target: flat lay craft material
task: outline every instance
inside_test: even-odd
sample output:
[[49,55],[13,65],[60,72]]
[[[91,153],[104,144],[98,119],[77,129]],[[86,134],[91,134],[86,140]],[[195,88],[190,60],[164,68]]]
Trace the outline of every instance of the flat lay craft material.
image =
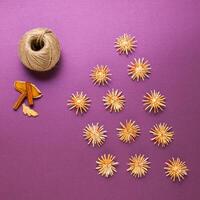
[[96,162],[97,166],[96,169],[97,169],[99,174],[102,176],[104,176],[108,178],[108,177],[112,176],[117,172],[116,167],[116,166],[120,163],[116,162],[116,159],[114,155],[109,154],[105,154],[98,158],[98,160]]
[[163,111],[163,110],[166,106],[166,98],[158,91],[153,90],[153,91],[151,90],[150,92],[145,94],[143,101],[143,103],[146,111],[147,109],[150,112],[159,113],[157,112]]
[[151,70],[150,65],[147,60],[146,61],[143,57],[142,59],[138,58],[140,59],[133,59],[135,60],[131,62],[128,66],[128,75],[132,78],[130,79],[138,81],[140,80],[144,80],[145,78],[149,78],[150,70]]
[[185,178],[185,177],[188,173],[189,169],[188,169],[186,164],[185,161],[180,160],[180,158],[171,158],[173,159],[169,160],[165,163],[167,165],[163,168],[166,170],[166,176],[171,177],[169,178],[173,180],[171,181],[175,181],[178,180],[179,182],[183,179]]
[[134,36],[132,36],[129,34],[126,33],[124,34],[123,35],[118,37],[115,42],[115,47],[118,53],[119,52],[121,54],[125,54],[127,55],[135,51],[135,49],[137,46],[137,42]]
[[25,33],[20,41],[19,48],[19,53],[21,61],[25,66],[31,70],[41,72],[50,70],[55,67],[60,58],[60,45],[58,40],[56,36],[50,29],[44,28],[37,28],[29,31]]
[[105,141],[106,137],[107,137],[106,132],[108,131],[104,130],[104,129],[103,125],[99,125],[99,123],[93,124],[92,122],[91,126],[89,123],[85,128],[84,131],[84,135],[83,135],[86,141],[87,139],[88,143],[88,144],[92,144],[93,148],[96,145],[100,147]]
[[106,65],[97,65],[97,66],[93,68],[90,75],[92,80],[95,86],[96,84],[100,85],[107,85],[109,81],[111,81],[110,75],[111,77],[111,75],[109,67]]
[[158,144],[156,145],[164,147],[166,146],[173,140],[174,132],[172,130],[172,126],[171,128],[168,124],[164,123],[158,123],[160,124],[155,124],[154,126],[150,131],[150,133],[154,136],[150,139],[155,143],[153,144]]
[[23,110],[24,115],[26,115],[30,117],[37,117],[39,115],[38,112],[32,109],[28,106],[24,104],[22,104]]
[[128,166],[129,166],[127,170],[128,171],[129,171],[132,176],[139,178],[145,176],[148,171],[148,170],[150,167],[150,162],[147,160],[150,158],[143,156],[145,155],[138,154],[140,155],[135,154],[135,155],[130,157],[129,160]]
[[[37,117],[39,113],[29,107],[33,105],[33,98],[37,98],[41,97],[41,91],[33,84],[28,82],[16,81],[14,85],[16,90],[21,93],[17,101],[13,107],[16,111],[23,102],[26,97],[29,105],[22,104],[24,115],[31,117]],[[88,145],[96,146],[100,147],[104,143],[107,136],[103,126],[98,123],[95,124],[87,125],[83,131],[83,137],[88,141]],[[105,108],[110,110],[110,112],[119,112],[124,109],[125,99],[123,92],[117,89],[108,90],[107,94],[103,97],[103,101]],[[130,162],[128,163],[129,167],[127,170],[135,177],[139,178],[146,175],[147,172],[150,167],[149,166],[148,158],[141,154],[129,157]],[[172,141],[173,135],[172,128],[165,123],[157,125],[157,123],[150,131],[154,136],[151,140],[155,143],[164,147]],[[132,120],[127,121],[124,123],[120,123],[121,128],[117,128],[119,140],[120,140],[124,143],[129,143],[135,140],[140,134],[140,127]],[[150,65],[146,59],[135,59],[129,66],[128,75],[131,75],[131,79],[139,81],[149,77],[150,71]],[[143,100],[144,105],[146,110],[152,111],[156,113],[163,110],[166,106],[165,102],[165,98],[159,91],[151,90],[150,93],[146,93]],[[89,97],[81,91],[72,94],[68,102],[69,109],[75,109],[76,114],[82,114],[87,112],[90,106],[91,101]],[[96,169],[100,175],[107,178],[114,175],[116,171],[115,165],[119,163],[114,161],[116,157],[110,154],[105,154],[96,161],[98,165]],[[166,176],[170,176],[173,181],[177,179],[181,181],[187,173],[188,170],[184,162],[180,161],[180,159],[174,160],[174,157],[172,162],[166,163],[169,166],[164,168],[167,169]],[[97,66],[92,69],[90,76],[92,79],[94,85],[107,85],[110,80],[110,69],[105,65]],[[133,51],[136,43],[135,37],[131,37],[130,35],[125,34],[117,39],[116,46],[121,53],[126,53],[127,55]],[[35,38],[30,40],[30,45],[33,45],[32,50],[37,51],[37,47],[42,45],[44,34],[49,33],[47,29],[43,33]],[[36,41],[36,43],[32,44],[32,40]]]
[[20,107],[24,100],[27,99],[29,106],[33,106],[34,104],[34,99],[40,98],[42,95],[41,91],[33,84],[29,82],[21,81],[16,81],[14,82],[14,86],[16,90],[16,92],[17,90],[20,94],[17,101],[16,102],[13,106],[13,109],[16,110]]
[[135,200],[176,200],[199,199],[200,193],[199,155],[200,151],[198,130],[200,108],[199,103],[200,47],[198,43],[200,32],[199,18],[200,2],[196,0],[157,1],[139,0],[108,1],[104,0],[50,0],[18,1],[4,0],[0,2],[1,31],[0,44],[0,143],[0,200],[88,200],[92,199],[99,200]]
[[90,106],[91,101],[87,95],[82,92],[77,92],[73,94],[72,94],[69,100],[68,101],[68,105],[70,108],[70,110],[74,109],[76,110],[76,114],[82,114],[88,111],[88,110]]
[[123,110],[125,102],[125,97],[122,92],[123,91],[121,91],[117,89],[111,89],[113,90],[109,90],[103,98],[103,101],[105,108],[111,112],[119,112]]
[[124,123],[120,122],[120,128],[117,128],[119,140],[120,140],[125,143],[129,143],[133,141],[135,141],[135,139],[139,136],[140,132],[140,128],[136,123],[135,121],[130,120],[126,120]]

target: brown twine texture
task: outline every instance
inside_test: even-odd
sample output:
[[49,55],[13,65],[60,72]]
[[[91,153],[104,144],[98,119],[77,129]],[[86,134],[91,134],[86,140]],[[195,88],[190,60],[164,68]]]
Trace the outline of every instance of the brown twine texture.
[[20,41],[19,48],[19,54],[21,62],[28,68],[34,71],[47,71],[52,69],[56,64],[59,60],[60,56],[60,45],[58,40],[56,36],[51,30],[44,28],[37,28],[29,31],[25,33]]

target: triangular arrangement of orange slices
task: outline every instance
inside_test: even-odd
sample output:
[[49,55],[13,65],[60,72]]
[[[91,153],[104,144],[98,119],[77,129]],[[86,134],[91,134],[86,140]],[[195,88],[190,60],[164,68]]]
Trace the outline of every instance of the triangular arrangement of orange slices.
[[[150,131],[149,131],[152,136],[151,141],[156,145],[164,148],[173,141],[174,133],[171,126],[166,123],[159,123],[154,125]],[[100,147],[103,145],[107,138],[107,132],[102,124],[98,123],[93,123],[87,125],[83,130],[83,136],[89,145]],[[149,61],[144,58],[134,58],[128,66],[128,76],[134,81],[144,81],[151,73],[151,69]],[[150,168],[150,159],[143,154],[136,154],[129,157],[127,172],[128,171],[133,177],[139,178],[145,176]],[[156,114],[157,113],[163,111],[166,106],[166,98],[161,92],[154,89],[145,94],[142,101],[145,110]],[[118,132],[118,138],[123,143],[130,143],[135,141],[140,134],[140,126],[134,120],[128,119],[125,121],[119,123],[119,127],[115,130]],[[182,181],[188,172],[187,164],[178,157],[176,158],[173,157],[165,162],[165,166],[164,168],[166,175],[170,177],[172,181]],[[119,112],[123,110],[125,105],[125,97],[122,91],[118,89],[111,89],[113,90],[108,90],[102,100],[106,110],[113,112]],[[104,154],[97,158],[96,164],[97,164],[96,169],[101,176],[108,177],[112,176],[117,172],[116,168],[119,163],[116,161],[116,157],[109,153],[108,154]],[[73,93],[68,101],[68,106],[76,111],[76,114],[83,114],[87,112],[90,106],[91,100],[83,91]],[[110,83],[112,75],[108,66],[106,65],[96,65],[91,71],[90,77],[94,85],[104,86]],[[120,54],[128,55],[135,51],[137,44],[135,37],[128,34],[124,34],[116,39],[115,44],[116,51]]]

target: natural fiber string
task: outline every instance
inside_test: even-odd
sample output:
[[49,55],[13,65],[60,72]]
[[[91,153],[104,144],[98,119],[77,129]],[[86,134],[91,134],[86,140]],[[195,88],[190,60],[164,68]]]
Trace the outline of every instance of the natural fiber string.
[[58,61],[60,57],[60,45],[58,40],[54,33],[50,30],[45,28],[38,28],[29,31],[25,33],[20,42],[19,49],[20,58],[23,64],[28,68],[35,71],[47,71],[51,69],[55,66]]

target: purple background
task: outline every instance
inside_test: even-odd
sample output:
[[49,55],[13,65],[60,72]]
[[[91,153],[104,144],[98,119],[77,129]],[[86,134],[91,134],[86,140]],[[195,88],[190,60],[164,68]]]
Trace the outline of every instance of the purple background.
[[[0,140],[0,199],[5,200],[88,200],[92,199],[101,200],[113,199],[118,200],[124,199],[151,200],[159,199],[166,200],[199,199],[199,186],[200,182],[199,167],[200,163],[199,158],[200,151],[199,144],[199,99],[200,47],[199,43],[200,27],[199,23],[200,13],[200,0],[161,0],[157,1],[141,0],[50,0],[36,0],[32,1],[22,0],[0,0]],[[25,31],[38,27],[48,27],[55,31],[60,40],[62,47],[62,59],[57,69],[50,73],[41,75],[32,73],[24,68],[19,61],[17,53],[18,41]],[[35,83],[41,90],[44,96],[39,100],[35,101],[35,108],[41,115],[35,119],[25,117],[20,109],[17,113],[12,110],[12,105],[19,95],[13,88],[14,80],[26,80]],[[188,177],[180,184],[171,182],[164,174],[163,166],[164,162],[173,156],[179,156],[186,161],[190,171]],[[175,140],[165,149],[158,148],[150,140],[151,136],[148,132],[155,122],[166,122],[173,126],[175,133]],[[99,122],[103,124],[108,132],[108,138],[105,144],[100,148],[93,148],[84,141],[82,135],[82,130],[86,124],[92,122]],[[160,90],[167,98],[167,107],[165,111],[155,116],[144,111],[141,101],[144,93],[152,89]],[[151,167],[147,176],[139,180],[132,177],[126,172],[128,157],[135,153],[143,153],[150,157]],[[146,57],[151,64],[152,72],[150,79],[138,83],[131,80],[127,75],[127,66],[134,57]],[[142,133],[135,143],[126,145],[121,143],[116,136],[116,129],[120,122],[127,119],[134,119],[141,127]],[[102,98],[107,89],[115,88],[123,90],[127,103],[123,112],[111,114],[103,109]],[[110,153],[115,154],[119,163],[118,172],[111,178],[107,179],[97,176],[95,160],[103,153]],[[86,115],[77,117],[74,112],[68,110],[66,104],[72,92],[82,90],[87,93],[92,100],[91,108]],[[116,37],[126,32],[136,36],[138,43],[138,47],[135,53],[129,57],[117,55],[113,46]],[[88,76],[92,67],[98,64],[108,64],[112,74],[112,82],[106,87],[93,86]]]

